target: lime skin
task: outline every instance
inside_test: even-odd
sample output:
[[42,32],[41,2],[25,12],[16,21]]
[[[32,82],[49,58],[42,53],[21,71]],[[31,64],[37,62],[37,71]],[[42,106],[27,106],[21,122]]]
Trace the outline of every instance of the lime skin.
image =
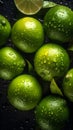
[[31,75],[25,74],[23,75],[21,75],[17,77],[14,79],[13,80],[10,84],[8,90],[8,99],[11,105],[15,107],[15,108],[19,110],[24,111],[30,110],[34,108],[40,100],[42,96],[42,89],[39,83],[36,78]]
[[0,78],[4,79],[5,80],[10,80],[14,78],[16,76],[22,73],[25,67],[26,63],[24,59],[23,58],[20,53],[19,53],[14,49],[11,47],[4,47],[0,49]]
[[43,130],[62,130],[68,122],[69,118],[69,114],[70,114],[68,105],[65,99],[62,98],[58,96],[52,95],[50,95],[42,99],[38,106],[36,107],[35,114],[36,121],[38,126]]
[[9,37],[9,36],[11,32],[11,27],[10,23],[7,18],[6,18],[2,15],[0,15],[0,46],[4,45]]
[[39,48],[34,57],[34,68],[38,75],[43,79],[47,81],[50,81],[54,78],[58,78],[58,79],[65,75],[65,73],[66,73],[68,69],[70,64],[70,60],[69,56],[67,52],[64,48],[59,45],[52,43],[46,43],[48,44],[44,44],[41,48]]
[[63,90],[64,94],[67,98],[69,101],[73,102],[73,68],[72,68],[69,70],[68,71],[64,77],[62,87],[63,85]]
[[43,44],[44,40],[44,30],[42,25],[39,20],[36,19],[31,17],[25,17],[20,19],[13,25],[12,29],[11,38],[14,45],[22,51],[26,53],[32,53],[34,52]]
[[44,18],[44,28],[47,35],[49,39],[50,39],[54,42],[61,43],[69,42],[73,37],[73,11],[69,8],[65,6],[61,5],[58,5],[54,7],[49,10],[46,14]]

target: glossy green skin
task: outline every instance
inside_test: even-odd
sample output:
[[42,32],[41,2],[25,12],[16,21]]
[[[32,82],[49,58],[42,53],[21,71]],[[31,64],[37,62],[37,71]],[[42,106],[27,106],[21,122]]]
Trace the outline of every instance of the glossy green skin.
[[34,52],[43,44],[44,40],[44,32],[42,24],[36,19],[31,17],[25,17],[23,18],[22,18],[15,23],[12,29],[11,38],[12,36],[12,41],[16,47],[23,51],[24,52],[28,53],[32,53]]
[[36,78],[30,75],[26,74],[25,75],[21,75],[15,78],[10,84],[8,90],[8,98],[10,103],[17,109],[24,111],[33,109],[37,104],[40,100],[42,96],[42,90],[40,85]]
[[58,5],[54,7],[49,10],[46,14],[44,18],[44,25],[45,31],[47,34],[47,35],[49,38],[50,39],[53,41],[59,42],[63,42],[62,43],[70,41],[73,37],[73,11],[69,8],[65,6],[59,5]]
[[42,130],[62,130],[66,124],[69,118],[69,110],[66,100],[63,99],[63,98],[51,95],[51,96],[46,97],[43,99],[42,100],[36,108],[35,112],[35,116],[37,124],[39,125]]
[[66,97],[72,102],[73,102],[73,68],[69,70],[66,74],[63,80],[63,91]]
[[53,77],[58,78],[64,76],[64,75],[67,71],[69,67],[70,61],[69,56],[65,49],[62,47],[56,44],[50,43],[44,45],[39,49],[38,50],[35,55],[34,60],[34,66],[35,70],[39,76],[41,76],[44,80],[51,81]]
[[7,20],[4,16],[0,15],[0,46],[4,45],[6,42],[11,32],[11,26],[9,20],[8,22],[8,18]]
[[26,64],[24,59],[23,58],[17,51],[10,47],[3,47],[5,48],[1,48],[0,51],[0,78],[7,80],[10,80],[16,76],[22,73]]

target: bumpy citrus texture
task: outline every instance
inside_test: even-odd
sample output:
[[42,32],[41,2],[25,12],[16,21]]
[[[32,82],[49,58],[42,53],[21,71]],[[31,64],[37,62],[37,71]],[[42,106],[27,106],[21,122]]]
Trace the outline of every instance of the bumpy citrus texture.
[[66,74],[63,80],[63,91],[66,97],[72,102],[73,102],[73,68],[69,70]]
[[37,19],[30,17],[26,17],[22,18],[15,23],[12,29],[12,40],[16,47],[17,47],[24,52],[29,53],[35,52],[43,43],[44,39],[44,33],[42,25]]
[[35,115],[37,124],[39,125],[42,130],[62,130],[66,124],[69,118],[69,110],[66,100],[63,99],[63,98],[55,96],[51,95],[53,96],[44,97],[46,98],[42,99],[38,106],[36,108]]
[[65,6],[59,5],[58,5],[54,7],[49,10],[46,14],[44,18],[44,24],[45,32],[46,32],[48,37],[52,40],[58,42],[67,42],[71,40],[73,36],[73,11],[69,8]]
[[0,51],[0,78],[7,80],[10,80],[14,77],[22,73],[26,64],[24,59],[23,58],[17,51],[10,47],[3,47],[5,48],[1,48]]
[[70,59],[69,61],[69,56],[65,49],[60,46],[56,44],[50,43],[44,45],[39,49],[38,50],[35,55],[34,60],[34,66],[35,70],[39,76],[40,76],[45,80],[49,81],[52,80],[53,76],[54,77],[58,78],[64,75],[68,69],[69,67]]
[[0,46],[4,45],[6,42],[10,34],[11,30],[11,26],[8,20],[8,19],[1,15],[0,16]]
[[16,108],[20,110],[30,110],[34,108],[40,100],[42,95],[42,90],[40,85],[36,78],[30,75],[24,74],[26,75],[21,75],[15,78],[10,84],[8,90],[8,98],[11,104]]
[[16,6],[19,11],[27,15],[31,15],[35,14],[42,8],[43,4],[43,0],[14,0]]

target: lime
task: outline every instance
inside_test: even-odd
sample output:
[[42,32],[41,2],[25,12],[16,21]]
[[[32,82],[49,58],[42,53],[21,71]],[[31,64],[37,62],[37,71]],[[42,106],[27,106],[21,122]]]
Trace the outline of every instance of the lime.
[[16,76],[22,73],[26,64],[25,61],[21,55],[15,50],[11,47],[4,47],[0,49],[0,78],[7,80],[10,80]]
[[14,25],[12,29],[12,40],[16,47],[17,47],[24,52],[29,53],[35,52],[43,43],[44,41],[44,34],[43,27],[39,20],[36,19],[31,17],[25,17],[20,19],[14,24]]
[[51,79],[55,77],[55,78],[59,78],[63,76],[67,71],[69,67],[70,61],[69,56],[67,52],[64,48],[59,45],[51,43],[48,43],[39,48],[35,55],[34,60],[34,66],[35,70],[40,77],[42,77],[42,79],[49,81],[53,80]]
[[0,46],[4,45],[7,40],[9,36],[11,31],[11,27],[10,23],[7,18],[6,18],[2,15],[0,15]]
[[73,102],[73,68],[69,70],[68,71],[65,76],[63,80],[63,91],[65,96],[72,102]]
[[47,35],[49,39],[51,39],[53,41],[64,43],[64,42],[68,42],[72,39],[73,35],[73,11],[69,8],[65,6],[61,5],[57,5],[55,6],[49,10],[46,14],[44,18],[44,28]]
[[14,0],[16,6],[19,11],[27,15],[31,15],[35,14],[42,8],[43,4],[43,0]]
[[25,74],[23,75],[21,75],[19,76],[14,79],[13,80],[10,84],[8,90],[8,97],[9,101],[12,105],[13,106],[18,109],[21,110],[30,110],[34,108],[40,100],[42,95],[42,90],[40,85],[36,78],[31,75]]
[[42,130],[61,130],[66,126],[64,125],[68,125],[65,123],[69,123],[67,122],[69,118],[69,110],[68,105],[65,99],[62,98],[58,96],[49,95],[51,96],[48,96],[41,100],[41,101],[37,107],[36,106],[35,115],[36,121],[38,125],[39,125]]

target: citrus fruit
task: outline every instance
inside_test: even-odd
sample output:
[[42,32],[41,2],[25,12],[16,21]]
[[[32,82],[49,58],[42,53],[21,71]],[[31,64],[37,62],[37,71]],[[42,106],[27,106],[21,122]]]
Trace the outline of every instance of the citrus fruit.
[[30,17],[26,17],[19,19],[14,25],[12,29],[12,40],[16,47],[17,47],[24,52],[29,53],[35,52],[43,43],[44,39],[44,33],[42,24],[37,19]]
[[43,79],[49,81],[53,80],[51,79],[55,77],[56,78],[62,77],[67,71],[69,67],[70,61],[69,56],[67,52],[64,48],[59,45],[51,43],[48,43],[39,48],[34,57],[34,68],[38,75]]
[[40,100],[42,95],[42,90],[40,85],[36,78],[31,75],[25,74],[23,75],[21,75],[17,77],[14,79],[13,80],[10,84],[8,90],[8,98],[10,103],[16,108],[20,110],[30,110],[34,108]]
[[72,39],[73,35],[73,11],[69,8],[65,6],[61,5],[56,5],[58,6],[55,6],[49,10],[46,14],[44,18],[44,28],[47,35],[49,39],[51,39],[53,41],[64,43],[64,42],[68,42]]
[[7,40],[9,36],[11,31],[11,27],[10,23],[7,18],[6,18],[2,15],[0,15],[0,46],[4,45]]
[[0,49],[0,78],[7,80],[10,80],[16,76],[22,73],[26,64],[25,61],[21,55],[15,50],[11,47],[4,47]]
[[35,111],[35,116],[37,124],[39,125],[42,130],[62,130],[62,128],[64,128],[69,118],[69,110],[68,105],[65,99],[62,98],[58,96],[53,95],[49,95],[51,96],[48,96],[42,99],[40,103],[39,102],[39,106],[38,104]]
[[72,102],[73,102],[73,68],[69,70],[68,71],[65,76],[63,80],[63,91],[65,96]]
[[20,0],[22,1],[18,0],[14,0],[14,2],[18,10],[24,14],[28,15],[32,15],[35,14],[42,8],[43,4],[43,0]]

